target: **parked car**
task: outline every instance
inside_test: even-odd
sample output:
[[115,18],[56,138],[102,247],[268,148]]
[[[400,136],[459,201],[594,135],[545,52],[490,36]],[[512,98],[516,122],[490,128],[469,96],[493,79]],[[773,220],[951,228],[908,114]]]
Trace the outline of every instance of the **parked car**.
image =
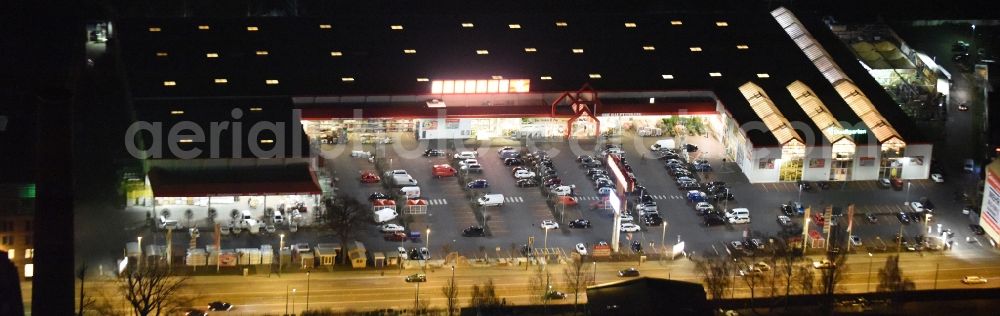
[[942,183],[944,182],[944,178],[942,174],[938,173],[934,173],[930,175],[930,179],[935,182],[938,183]]
[[406,229],[402,226],[397,224],[386,224],[381,226],[380,230],[383,232],[402,232]]
[[777,221],[781,226],[788,227],[792,225],[792,221],[790,217],[785,215],[780,215],[777,217]]
[[878,220],[877,216],[873,213],[866,213],[865,216],[869,223],[877,223],[878,221]]
[[559,224],[554,221],[550,220],[543,220],[539,226],[543,229],[557,229],[559,228]]
[[384,239],[387,241],[394,241],[398,242],[400,241],[404,241],[408,239],[408,235],[406,233],[402,232],[392,232],[394,233],[389,233],[384,235]]
[[468,173],[482,173],[483,168],[482,165],[478,164],[469,164],[471,165],[467,165],[461,166],[461,170],[462,170]]
[[575,247],[576,252],[582,256],[586,256],[588,253],[586,245],[582,243],[578,243]]
[[893,187],[889,178],[880,178],[878,181],[879,187],[884,188],[882,189],[887,189],[891,187]]
[[810,183],[806,181],[801,181],[801,180],[797,182],[798,186],[801,190],[801,191],[808,192],[812,191],[812,187]]
[[703,225],[708,226],[724,225],[728,222],[726,218],[720,214],[716,213],[709,213],[704,216]]
[[707,202],[699,202],[695,205],[695,209],[699,215],[703,215],[714,210],[714,206],[711,204]]
[[517,180],[516,185],[518,187],[535,187],[539,185],[538,181],[534,179],[521,179]]
[[639,272],[636,268],[632,267],[634,268],[629,268],[622,270],[619,271],[618,274],[621,277],[637,277],[639,276]]
[[439,178],[444,177],[456,176],[457,170],[447,164],[440,164],[432,166],[432,175]]
[[474,189],[479,189],[488,188],[489,186],[489,182],[485,179],[477,179],[467,183],[467,188]]
[[640,227],[639,226],[632,223],[622,223],[620,226],[620,231],[625,232],[636,232],[640,231]]
[[909,224],[911,220],[908,215],[904,212],[899,212],[895,215],[897,215],[897,217],[902,224]]
[[659,226],[663,224],[663,219],[657,214],[650,214],[646,216],[642,216],[643,222],[646,226]]
[[466,159],[473,159],[477,158],[478,154],[477,152],[473,151],[464,151],[454,155],[454,158],[463,160]]
[[424,157],[440,156],[444,156],[444,152],[440,150],[436,149],[427,149],[423,154]]
[[361,174],[360,178],[360,182],[363,183],[379,183],[382,179],[377,175],[375,171],[365,171]]
[[371,201],[383,199],[389,199],[390,197],[389,195],[381,192],[376,192],[369,195],[368,200]]
[[569,225],[570,228],[590,228],[591,224],[589,220],[583,219],[577,219],[570,222]]
[[862,242],[859,236],[855,235],[851,235],[850,238],[851,245],[854,247],[858,247],[862,246]]
[[471,226],[465,229],[464,228],[462,235],[468,237],[481,237],[485,236],[485,231],[484,227],[480,226]]
[[891,178],[890,181],[891,185],[893,189],[898,191],[903,189],[904,183],[902,179],[898,178]]
[[523,164],[524,160],[520,158],[505,158],[503,162],[505,166],[518,166]]

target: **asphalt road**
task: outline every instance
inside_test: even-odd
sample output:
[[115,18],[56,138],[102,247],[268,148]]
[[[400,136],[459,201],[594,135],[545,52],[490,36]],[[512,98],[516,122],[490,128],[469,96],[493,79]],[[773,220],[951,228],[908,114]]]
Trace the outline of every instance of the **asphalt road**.
[[[228,301],[236,306],[229,314],[284,313],[287,293],[290,308],[294,299],[295,310],[302,311],[308,295],[310,309],[329,308],[337,310],[369,310],[373,308],[396,309],[412,308],[417,291],[416,283],[405,283],[405,275],[419,272],[419,269],[401,271],[389,269],[383,274],[377,270],[354,271],[314,272],[307,281],[305,274],[288,274],[281,276],[199,276],[191,279],[186,290],[179,294],[193,300],[193,307],[202,307],[215,300]],[[959,281],[966,275],[977,275],[992,279],[1000,278],[1000,259],[995,256],[966,256],[959,258],[952,256],[910,254],[902,254],[900,264],[905,276],[915,282],[917,289],[933,289],[984,287],[997,287],[996,282],[980,285],[965,285]],[[534,268],[527,270],[520,267],[490,268],[459,267],[455,271],[456,282],[459,286],[459,304],[468,305],[471,286],[492,279],[496,285],[498,296],[514,304],[529,304],[529,279],[535,272]],[[878,269],[884,266],[886,255],[865,256],[855,255],[848,258],[845,279],[839,283],[838,293],[859,293],[878,286]],[[674,261],[648,262],[638,266],[641,275],[700,283],[700,276],[693,271],[693,262],[684,259]],[[451,269],[446,268],[427,271],[428,281],[420,284],[420,300],[431,300],[431,307],[442,308],[446,302],[441,290],[451,276]],[[620,269],[635,266],[635,262],[597,263],[597,283],[605,283],[620,280],[616,273]],[[88,292],[103,299],[118,300],[120,295],[111,294],[109,281],[92,281],[88,287]],[[568,293],[561,265],[551,265],[553,289]],[[737,276],[735,285],[727,290],[727,296],[749,297],[749,287]],[[572,292],[566,299],[553,301],[552,304],[572,304]],[[765,287],[755,287],[755,295],[759,297],[770,290]],[[580,303],[586,303],[586,293],[581,293]],[[593,271],[593,264],[584,267],[588,272]],[[779,285],[778,293],[784,293],[783,285]],[[872,274],[869,280],[869,266]]]

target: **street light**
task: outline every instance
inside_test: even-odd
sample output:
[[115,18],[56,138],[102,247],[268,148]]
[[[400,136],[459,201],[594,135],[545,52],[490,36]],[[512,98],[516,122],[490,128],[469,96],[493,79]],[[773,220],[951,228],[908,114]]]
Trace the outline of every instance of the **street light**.
[[545,234],[544,239],[543,248],[547,249],[547,238],[549,230],[548,226],[543,229],[545,230]]
[[798,186],[798,203],[801,204],[801,198],[803,187],[804,186],[800,183]]
[[307,271],[307,288],[306,301],[306,305],[305,310],[307,310],[309,309],[309,305],[310,287],[310,279],[311,271]]
[[867,282],[866,293],[871,291],[870,290],[871,280],[871,275],[873,260],[873,256],[871,252],[867,252],[870,259],[869,265]]
[[[282,256],[282,251],[284,247],[284,239],[285,235],[282,233],[283,234],[279,234],[280,239],[279,244],[279,274],[280,276],[280,272],[283,267]],[[287,309],[286,312],[287,314]]]
[[291,310],[292,315],[296,314],[295,313],[295,305],[294,296],[296,292],[296,288],[292,288],[291,295],[291,303],[292,301]]
[[596,280],[597,273],[597,263],[595,260],[593,263],[593,280],[596,285],[597,281],[596,283],[597,279]]
[[425,248],[428,248],[429,250],[429,241],[431,232],[431,228],[429,226],[426,230]]
[[907,183],[906,198],[904,205],[909,205],[910,203],[909,198],[910,192],[910,188],[912,184],[913,183],[908,181]]

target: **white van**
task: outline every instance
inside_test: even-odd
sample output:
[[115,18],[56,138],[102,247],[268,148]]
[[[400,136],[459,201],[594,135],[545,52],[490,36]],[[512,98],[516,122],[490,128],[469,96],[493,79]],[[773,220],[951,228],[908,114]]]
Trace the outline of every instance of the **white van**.
[[673,139],[660,139],[662,140],[657,140],[655,143],[650,146],[650,150],[655,151],[669,149],[675,149],[676,145]]
[[407,186],[400,188],[399,193],[399,194],[404,196],[407,198],[417,198],[421,196],[421,191],[419,186]]
[[737,208],[729,210],[725,213],[726,217],[730,218],[743,217],[749,218],[749,210],[746,208]]
[[247,210],[242,210],[240,220],[244,220],[242,221],[253,219],[253,216],[251,212]]
[[396,218],[398,214],[394,209],[385,208],[375,211],[373,215],[376,222],[380,224],[390,221]]
[[478,204],[481,206],[502,206],[504,202],[504,196],[501,194],[487,194],[477,200]]

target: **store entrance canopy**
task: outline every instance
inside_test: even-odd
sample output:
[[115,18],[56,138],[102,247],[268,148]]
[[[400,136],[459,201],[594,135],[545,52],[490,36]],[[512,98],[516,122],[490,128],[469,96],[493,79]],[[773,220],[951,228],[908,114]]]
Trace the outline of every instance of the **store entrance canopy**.
[[149,173],[149,180],[155,197],[191,197],[214,196],[288,195],[313,195],[322,193],[314,174],[309,169],[308,163],[297,163],[287,165],[263,166],[190,167],[176,167],[172,168],[154,167]]

